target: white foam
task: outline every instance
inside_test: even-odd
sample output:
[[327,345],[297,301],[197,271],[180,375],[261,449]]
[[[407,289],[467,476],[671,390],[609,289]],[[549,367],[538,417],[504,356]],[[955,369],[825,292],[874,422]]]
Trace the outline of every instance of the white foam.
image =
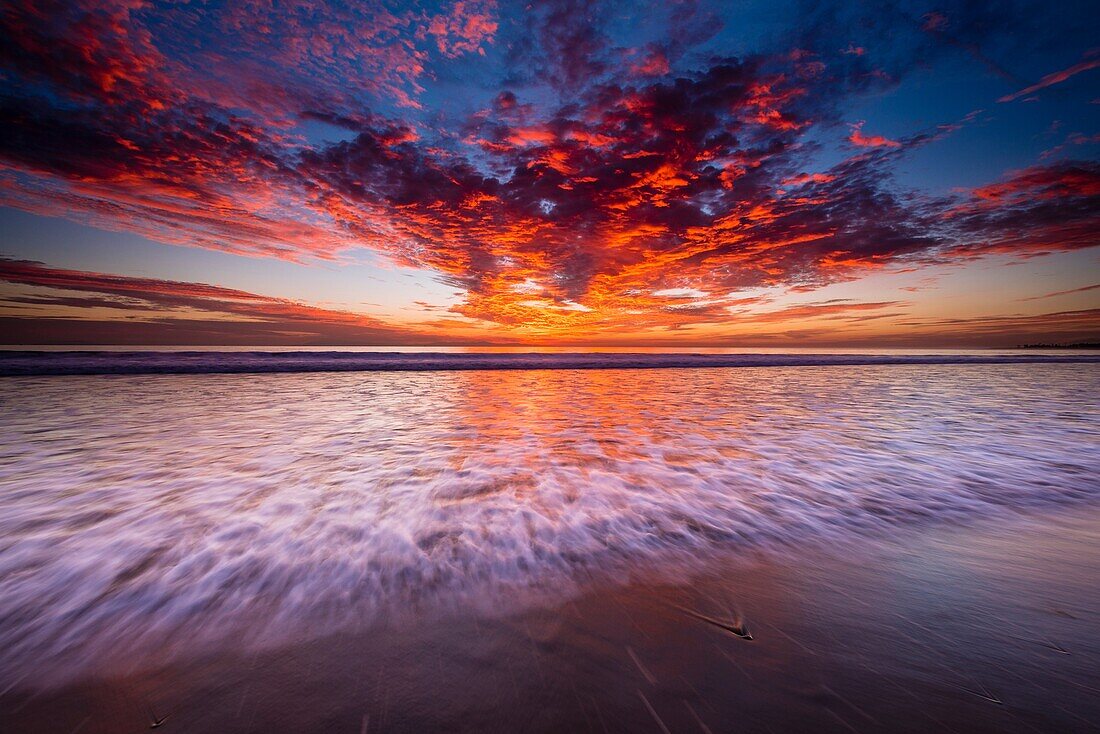
[[580,574],[698,557],[729,548],[779,549],[814,539],[850,540],[910,525],[1099,498],[1100,370],[1091,364],[970,367],[924,365],[723,370],[470,372],[16,378],[0,381],[0,670],[54,663],[72,672],[118,657],[164,656],[164,650],[318,634],[366,619],[385,603],[448,597],[506,600],[508,588],[564,588]]

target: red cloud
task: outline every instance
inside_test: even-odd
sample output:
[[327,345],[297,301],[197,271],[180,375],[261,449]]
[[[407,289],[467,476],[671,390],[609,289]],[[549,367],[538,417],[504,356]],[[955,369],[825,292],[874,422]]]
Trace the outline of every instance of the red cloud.
[[670,73],[670,65],[667,56],[663,50],[659,49],[652,49],[645,57],[632,65],[631,70],[636,74],[643,77],[654,76],[662,76]]
[[1013,101],[1019,98],[1027,96],[1048,87],[1062,82],[1079,73],[1100,67],[1100,56],[1085,59],[1070,67],[1044,76],[1036,83],[1009,95],[1003,96],[997,100],[1002,103]]
[[461,0],[454,5],[450,13],[437,16],[429,23],[428,32],[435,37],[438,49],[444,56],[453,57],[476,51],[484,52],[482,45],[492,39],[498,27],[494,15],[496,8],[496,0],[486,0],[482,2],[472,2],[468,0]]
[[1034,256],[1054,251],[1080,249],[1095,246],[1100,225],[1100,163],[1067,161],[1048,166],[1036,166],[1015,173],[1004,181],[973,189],[968,200],[944,213],[944,220],[958,230],[960,240],[951,251],[957,255],[979,256],[994,252]]
[[797,175],[783,180],[782,183],[785,186],[799,186],[808,183],[829,183],[835,180],[835,176],[829,174],[819,173],[808,174],[806,173],[801,173]]
[[896,148],[902,146],[899,142],[892,140],[880,135],[863,135],[862,128],[865,123],[861,121],[850,125],[851,132],[847,139],[852,144],[858,147],[881,147]]

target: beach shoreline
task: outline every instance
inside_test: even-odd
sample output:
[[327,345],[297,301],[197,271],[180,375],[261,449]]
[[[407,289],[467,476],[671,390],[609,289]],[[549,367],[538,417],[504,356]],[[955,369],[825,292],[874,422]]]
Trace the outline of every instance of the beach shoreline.
[[621,585],[603,581],[578,588],[566,598],[517,605],[518,611],[496,613],[464,606],[399,608],[365,628],[243,655],[215,654],[113,677],[90,678],[51,690],[16,684],[0,695],[0,729],[14,731],[138,732],[165,716],[162,730],[199,732],[302,731],[785,731],[1089,731],[1100,716],[1096,682],[1088,677],[1100,662],[1100,509],[1091,505],[902,531],[896,539],[775,556],[761,553],[718,557],[678,583],[642,575]]

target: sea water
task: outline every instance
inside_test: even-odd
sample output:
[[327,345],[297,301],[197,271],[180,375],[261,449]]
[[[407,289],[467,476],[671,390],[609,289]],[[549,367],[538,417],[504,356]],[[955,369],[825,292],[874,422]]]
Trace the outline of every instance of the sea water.
[[688,572],[713,553],[778,553],[822,541],[838,548],[929,524],[956,523],[1100,499],[1100,364],[808,364],[804,366],[345,372],[243,374],[34,376],[0,378],[0,669],[8,680],[53,666],[74,674],[120,657],[130,662],[200,649],[307,638],[366,621],[386,605],[481,602],[506,608],[525,588],[565,596],[576,579],[664,565]]

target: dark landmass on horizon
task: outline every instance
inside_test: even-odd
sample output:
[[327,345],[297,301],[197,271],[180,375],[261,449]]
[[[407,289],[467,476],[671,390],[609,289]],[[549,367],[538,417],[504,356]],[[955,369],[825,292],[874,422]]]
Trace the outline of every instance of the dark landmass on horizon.
[[1024,344],[1019,345],[1017,348],[1022,349],[1100,349],[1100,341],[1096,342],[1088,342],[1053,344],[1044,343]]

